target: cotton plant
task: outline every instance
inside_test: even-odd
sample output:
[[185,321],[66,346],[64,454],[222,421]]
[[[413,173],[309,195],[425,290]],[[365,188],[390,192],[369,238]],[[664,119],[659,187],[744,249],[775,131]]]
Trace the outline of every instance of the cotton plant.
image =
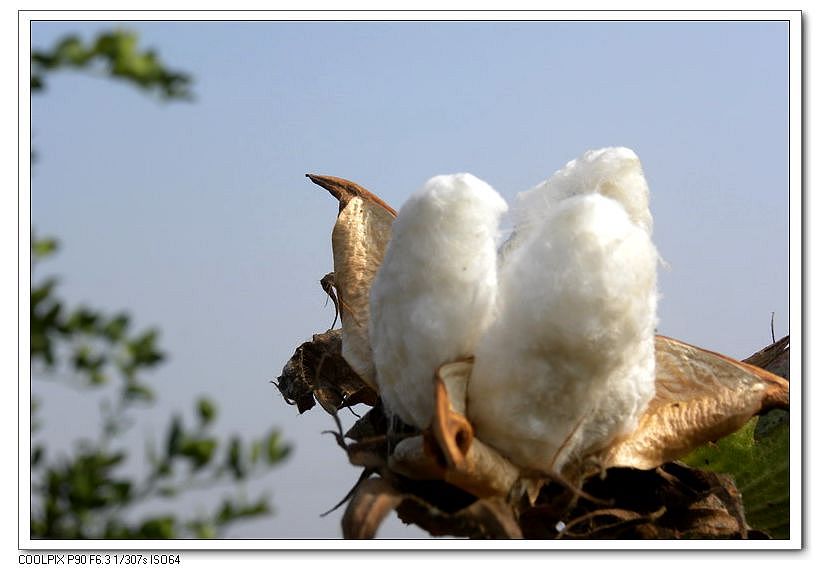
[[[317,401],[339,421],[336,410],[362,402],[373,408],[346,433],[336,434],[352,463],[365,469],[351,494],[342,524],[345,537],[371,537],[390,510],[436,534],[489,537],[612,537],[622,527],[642,538],[697,536],[745,538],[753,535],[732,482],[676,462],[694,450],[746,426],[751,418],[777,408],[788,409],[789,381],[762,368],[788,360],[788,337],[749,364],[657,334],[657,267],[661,259],[652,241],[653,220],[649,206],[649,188],[636,152],[615,147],[588,151],[518,198],[511,209],[516,223],[509,240],[499,244],[499,222],[509,207],[489,184],[468,173],[431,177],[397,212],[375,195],[351,181],[327,176],[307,175],[339,200],[340,210],[333,232],[334,271],[321,281],[340,313],[343,327],[320,334],[298,348],[279,380],[279,390],[303,412]],[[687,496],[683,504],[636,505],[630,500],[647,494],[670,501]],[[717,506],[683,522],[666,511],[694,513],[704,501]]]

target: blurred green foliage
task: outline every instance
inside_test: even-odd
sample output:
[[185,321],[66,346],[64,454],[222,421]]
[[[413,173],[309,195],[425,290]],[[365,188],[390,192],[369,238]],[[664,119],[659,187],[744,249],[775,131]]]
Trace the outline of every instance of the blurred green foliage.
[[[100,410],[100,433],[76,443],[73,450],[54,450],[36,436],[42,427],[39,402],[33,397],[31,404],[31,538],[84,538],[147,539],[188,537],[211,538],[221,535],[227,525],[243,519],[271,514],[272,509],[266,496],[250,502],[244,498],[242,482],[265,473],[288,457],[289,449],[276,430],[247,442],[238,437],[222,438],[212,432],[218,406],[205,397],[194,403],[195,426],[186,425],[181,414],[171,418],[164,431],[164,446],[149,445],[141,458],[123,440],[139,409],[154,402],[155,395],[143,375],[163,362],[165,355],[158,345],[158,330],[133,331],[130,314],[121,312],[111,315],[87,306],[69,307],[57,294],[58,279],[51,277],[35,281],[35,267],[58,251],[57,239],[35,237],[32,230],[31,343],[31,364],[36,378],[64,380],[81,389],[114,391],[113,399],[103,399]],[[31,92],[42,91],[46,74],[59,68],[92,69],[101,60],[106,76],[128,80],[146,90],[156,90],[166,99],[190,99],[188,75],[168,71],[152,51],[139,52],[135,34],[119,31],[101,34],[90,46],[73,36],[63,39],[49,52],[32,52]],[[194,489],[218,489],[226,495],[211,514],[193,517],[172,513],[144,517],[134,513],[149,502],[155,504]]]
[[187,74],[169,70],[162,64],[153,50],[138,51],[138,35],[122,30],[100,34],[93,42],[86,44],[78,37],[73,35],[63,38],[50,51],[33,51],[31,55],[31,78],[30,83],[32,92],[43,90],[45,86],[45,77],[48,72],[66,68],[78,70],[101,72],[104,76],[124,80],[133,84],[144,90],[157,92],[161,97],[168,99],[191,99],[190,84],[191,80]]

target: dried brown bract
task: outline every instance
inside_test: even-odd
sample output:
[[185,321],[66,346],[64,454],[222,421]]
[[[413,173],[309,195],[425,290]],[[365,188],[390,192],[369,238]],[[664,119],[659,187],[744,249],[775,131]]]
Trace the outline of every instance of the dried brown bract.
[[334,264],[333,286],[336,292],[335,302],[342,321],[342,354],[353,369],[371,387],[376,387],[371,348],[368,335],[370,286],[380,265],[390,238],[392,222],[396,215],[395,211],[376,196],[355,183],[336,177],[308,174],[309,179],[324,188],[339,200],[339,213],[332,232],[332,245]]

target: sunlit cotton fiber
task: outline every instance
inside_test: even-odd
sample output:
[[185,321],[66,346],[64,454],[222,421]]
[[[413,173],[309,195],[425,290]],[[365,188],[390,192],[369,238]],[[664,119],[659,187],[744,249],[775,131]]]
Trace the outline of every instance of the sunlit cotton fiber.
[[581,157],[571,161],[549,178],[532,189],[519,194],[514,212],[517,219],[517,230],[522,232],[535,231],[544,224],[544,215],[565,199],[574,195],[598,193],[616,200],[627,212],[632,222],[651,234],[653,221],[649,208],[649,191],[638,156],[631,149],[622,147],[611,147],[586,151]]
[[433,383],[435,370],[443,363],[473,354],[478,337],[486,327],[495,299],[497,286],[496,253],[499,217],[507,210],[507,203],[487,184],[468,173],[433,177],[403,205],[395,221],[385,257],[372,286],[370,299],[371,309],[370,337],[381,398],[389,412],[398,416],[406,423],[425,429],[431,422],[433,406]]
[[658,257],[650,236],[652,220],[648,210],[648,189],[635,154],[627,149],[590,151],[523,196],[519,211],[524,213],[515,246],[509,249],[500,273],[496,317],[477,345],[475,363],[468,390],[467,413],[479,437],[519,465],[551,473],[562,473],[564,468],[633,429],[654,392],[654,331],[656,324],[656,271]]

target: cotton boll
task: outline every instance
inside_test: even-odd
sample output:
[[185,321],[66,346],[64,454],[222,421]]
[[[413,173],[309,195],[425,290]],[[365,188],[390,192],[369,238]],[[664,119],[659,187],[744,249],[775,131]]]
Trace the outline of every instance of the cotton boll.
[[393,225],[392,236],[370,294],[370,338],[381,397],[388,410],[409,424],[424,428],[430,424],[433,408],[433,383],[435,370],[443,363],[473,354],[475,343],[486,326],[495,301],[497,286],[496,261],[496,244],[499,218],[507,208],[505,201],[486,183],[469,174],[433,177],[404,204]]
[[[654,393],[654,330],[656,322],[656,251],[643,225],[635,224],[619,202],[595,192],[566,198],[555,203],[538,230],[511,252],[500,274],[497,316],[476,347],[474,368],[468,389],[467,413],[482,441],[492,445],[520,466],[556,474],[633,428]],[[581,179],[596,178],[581,172],[575,173]]]
[[651,235],[653,222],[649,207],[648,186],[643,174],[639,158],[631,149],[620,147],[611,147],[586,152],[583,156],[568,163],[550,178],[528,191],[519,194],[516,208],[517,232],[530,233],[540,227],[548,213],[559,203],[567,198],[575,195],[596,193],[615,199],[626,211],[632,221]]

